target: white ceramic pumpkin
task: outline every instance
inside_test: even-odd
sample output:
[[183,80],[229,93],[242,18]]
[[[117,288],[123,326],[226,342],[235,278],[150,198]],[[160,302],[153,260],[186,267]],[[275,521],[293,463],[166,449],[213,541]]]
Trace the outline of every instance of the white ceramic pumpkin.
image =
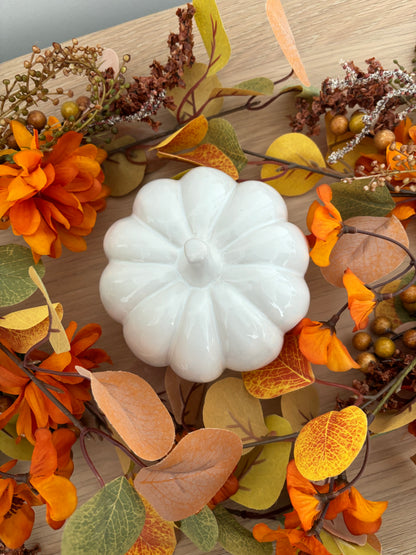
[[110,316],[122,324],[127,345],[137,357],[154,366],[170,366],[180,376],[190,381],[209,382],[218,377],[225,368],[237,371],[252,370],[268,364],[280,353],[284,334],[306,314],[309,304],[309,291],[304,280],[309,258],[307,244],[303,233],[287,220],[287,208],[281,196],[272,187],[257,181],[246,181],[239,184],[222,171],[200,166],[191,170],[180,179],[157,179],[143,186],[137,194],[131,215],[114,223],[106,233],[104,247],[109,262],[100,279],[100,293],[103,304]]

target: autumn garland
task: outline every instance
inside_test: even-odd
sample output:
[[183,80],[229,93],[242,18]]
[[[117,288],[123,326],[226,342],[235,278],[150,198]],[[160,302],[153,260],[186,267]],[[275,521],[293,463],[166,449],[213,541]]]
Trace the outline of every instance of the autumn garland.
[[[401,388],[414,393],[415,329],[400,332],[399,324],[416,313],[415,258],[409,248],[405,228],[416,214],[415,128],[410,118],[416,94],[413,78],[402,66],[387,72],[376,59],[369,60],[367,71],[347,62],[344,80],[326,79],[319,92],[306,86],[286,87],[273,96],[274,83],[260,77],[233,87],[222,87],[215,77],[231,56],[229,43],[214,1],[198,1],[179,12],[179,33],[170,35],[168,63],[153,62],[150,76],[125,80],[126,65],[102,65],[100,60],[110,53],[98,48],[55,44],[42,54],[37,48],[13,82],[4,79],[5,92],[0,98],[0,210],[3,228],[11,227],[14,234],[23,238],[31,250],[11,244],[2,250],[8,269],[19,262],[25,287],[8,298],[2,293],[3,307],[19,303],[39,288],[45,297],[45,306],[4,314],[0,331],[1,449],[11,460],[0,467],[0,539],[10,550],[18,550],[30,536],[34,522],[33,506],[45,505],[47,523],[56,530],[70,517],[64,529],[62,553],[143,553],[155,524],[161,533],[150,540],[171,554],[176,547],[175,528],[179,528],[201,550],[210,551],[219,540],[226,551],[258,553],[260,543],[265,542],[263,553],[271,553],[273,541],[278,554],[300,552],[322,555],[347,551],[359,554],[361,545],[375,554],[382,550],[375,536],[388,502],[365,500],[355,487],[368,459],[371,433],[386,430],[377,415],[389,408],[398,411],[414,402],[400,399]],[[43,275],[42,256],[59,257],[63,246],[75,252],[81,252],[109,193],[118,194],[119,173],[135,171],[122,193],[135,189],[155,151],[160,158],[217,167],[238,180],[246,163],[261,165],[261,179],[285,194],[304,193],[324,176],[339,182],[319,186],[308,216],[310,255],[329,282],[345,287],[348,301],[326,323],[305,318],[287,336],[281,355],[267,367],[213,383],[206,392],[203,385],[184,382],[167,369],[166,388],[172,415],[145,380],[128,372],[90,372],[111,359],[103,350],[92,347],[102,334],[98,324],[89,324],[76,333],[76,322],[62,328],[62,306],[51,303],[39,276]],[[328,164],[312,140],[299,133],[276,139],[265,154],[241,149],[235,131],[224,117],[231,111],[261,109],[281,96],[301,91],[292,125],[296,132],[307,126],[315,133],[324,114],[329,150]],[[349,399],[337,399],[338,409],[321,415],[312,414],[299,425],[284,408],[293,394],[314,382],[336,386],[315,377],[310,363],[324,365],[337,373],[360,367],[365,378],[339,388],[352,394]],[[128,473],[106,485],[88,454],[86,438],[94,433],[118,447],[132,463]],[[105,134],[115,132],[119,121],[145,121],[158,128],[153,117],[162,106],[175,110],[178,126],[144,141],[117,139],[106,146]],[[62,121],[32,109],[41,100],[57,105],[63,94],[72,97],[71,91],[50,93],[45,84],[58,73],[83,75],[88,83],[85,96],[62,103]],[[77,440],[101,488],[95,497],[78,509],[75,488],[70,480],[73,469],[71,449]],[[250,534],[232,515],[245,511],[222,503],[230,498],[240,506],[263,511],[261,518],[282,513],[275,504],[285,483],[291,504],[277,530],[258,523]],[[373,253],[379,240],[390,248],[390,271],[408,256],[408,265],[386,280],[386,268],[370,267],[350,254],[367,239],[365,257]],[[355,360],[336,334],[337,321],[347,309],[354,323],[353,347],[362,353]],[[208,64],[194,63],[192,25],[194,15],[208,52]],[[236,108],[206,119],[205,110],[220,106],[225,96],[248,96],[248,101]],[[151,484],[170,476],[174,467],[193,479],[165,489],[162,497]],[[273,470],[265,493],[255,468],[263,459],[272,469],[274,460],[287,470],[280,476]],[[282,415],[263,416],[260,399],[282,396]],[[111,511],[123,524],[117,537],[107,538],[101,533]],[[266,5],[271,25],[281,42],[274,16],[285,19],[280,7],[270,0]],[[363,447],[366,455],[356,477],[348,480],[346,472]],[[204,428],[197,425],[187,409],[198,399],[203,411]],[[288,59],[302,83],[306,76],[299,58],[294,54]],[[27,473],[12,473],[17,458],[31,461]],[[86,407],[97,417],[98,427],[88,427],[83,420]],[[409,431],[415,433],[410,410],[408,419],[389,422],[389,430],[409,422]],[[96,524],[96,531],[81,532],[84,518]],[[253,478],[262,494],[246,494]],[[365,330],[374,311],[371,333],[377,336],[371,352],[372,336]],[[161,424],[157,434],[148,420],[149,413]],[[289,144],[296,145],[297,156],[284,156]],[[338,160],[346,160],[353,170],[345,172]],[[365,142],[372,153],[362,154],[359,146]],[[23,332],[16,322],[22,318],[28,322]],[[134,415],[125,410],[126,404],[138,407]],[[322,459],[322,443],[331,456]],[[117,160],[118,172],[110,171]]]

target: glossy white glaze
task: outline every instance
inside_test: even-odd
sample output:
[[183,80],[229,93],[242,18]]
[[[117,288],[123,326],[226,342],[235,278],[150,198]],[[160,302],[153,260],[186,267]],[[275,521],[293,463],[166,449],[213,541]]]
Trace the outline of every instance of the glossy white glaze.
[[170,365],[177,374],[188,380],[199,382],[213,381],[226,368],[243,371],[259,368],[271,362],[280,352],[285,334],[306,314],[309,304],[309,292],[304,277],[309,258],[307,244],[303,233],[287,220],[287,209],[282,197],[270,186],[254,180],[238,184],[227,174],[211,168],[199,167],[191,170],[179,180],[161,179],[146,184],[137,194],[131,215],[113,224],[105,235],[104,246],[109,262],[100,279],[100,294],[104,307],[113,318],[121,323],[128,346],[137,357],[154,366]]

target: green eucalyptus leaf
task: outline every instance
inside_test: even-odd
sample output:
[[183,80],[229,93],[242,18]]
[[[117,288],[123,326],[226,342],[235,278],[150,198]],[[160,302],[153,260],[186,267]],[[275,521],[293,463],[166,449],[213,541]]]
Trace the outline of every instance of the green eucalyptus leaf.
[[296,97],[308,99],[312,100],[312,99],[320,94],[320,89],[316,87],[312,86],[306,87],[302,85],[296,85],[290,86],[281,89],[280,93],[293,92],[297,92]]
[[103,162],[102,166],[105,177],[104,183],[111,188],[111,196],[118,197],[126,195],[138,187],[142,181],[146,170],[146,154],[142,148],[133,147],[126,151],[110,153],[113,151],[132,145],[136,142],[135,138],[127,135],[119,138],[111,142],[111,144],[104,147],[109,153],[108,158]]
[[356,216],[385,216],[396,206],[386,186],[378,186],[374,191],[370,190],[365,190],[364,187],[369,185],[371,178],[359,180],[348,183],[339,182],[330,184],[333,195],[332,202],[340,212],[343,220]]
[[205,136],[203,143],[208,143],[213,144],[219,148],[223,153],[231,159],[239,173],[246,164],[247,163],[247,159],[240,145],[235,131],[232,125],[226,120],[222,118],[214,118],[209,121],[207,134]]
[[240,555],[244,554],[257,555],[271,555],[273,551],[273,544],[268,542],[266,543],[260,543],[254,538],[251,532],[239,524],[239,523],[222,505],[217,505],[213,511],[218,523],[219,531],[219,535],[218,540],[224,549],[232,555]]
[[124,555],[136,541],[140,534],[145,521],[145,510],[144,505],[140,497],[125,477],[121,476],[106,485],[92,498],[74,512],[67,522],[64,529],[61,548],[61,555]]
[[18,436],[16,429],[17,414],[15,415],[4,427],[0,432],[0,451],[2,452],[12,459],[25,460],[31,460],[33,451],[33,445],[24,437],[20,438],[18,442],[15,441]]
[[212,511],[206,505],[200,512],[185,519],[181,520],[178,524],[181,530],[198,548],[201,552],[209,552],[214,548],[218,540],[218,534],[219,534],[217,521]]
[[30,266],[34,266],[39,276],[43,277],[45,270],[43,263],[40,261],[35,265],[30,248],[24,246],[9,244],[0,246],[0,306],[3,307],[14,305],[23,301],[32,295],[37,290],[37,286],[33,282],[30,277],[28,271]]
[[269,95],[273,94],[274,86],[273,81],[267,78],[262,77],[258,77],[240,83],[234,86],[235,88],[252,91],[255,93],[260,93],[265,95]]

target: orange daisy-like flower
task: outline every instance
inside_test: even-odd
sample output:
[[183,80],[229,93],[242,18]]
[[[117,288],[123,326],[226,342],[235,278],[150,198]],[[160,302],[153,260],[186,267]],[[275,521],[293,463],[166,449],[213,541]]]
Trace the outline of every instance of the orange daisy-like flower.
[[361,330],[367,327],[370,315],[376,306],[376,298],[374,292],[367,288],[361,280],[348,268],[344,273],[343,282],[348,294],[348,305],[351,316],[355,323],[354,331]]
[[343,372],[353,368],[359,368],[359,366],[353,359],[346,348],[336,335],[332,328],[323,322],[313,321],[308,318],[303,318],[299,324],[294,328],[293,333],[299,334],[299,347],[302,353],[311,363],[316,364],[325,365],[331,370],[337,372]]
[[[287,470],[287,489],[294,511],[285,516],[285,528],[296,528],[300,525],[306,533],[313,527],[315,521],[319,516],[325,504],[329,490],[329,485],[320,486],[313,484],[303,477],[297,468],[294,459],[289,464]],[[342,491],[333,499],[329,503],[325,516],[325,520],[334,520],[338,514],[342,514],[346,526],[352,535],[373,534],[381,527],[381,517],[387,507],[388,502],[375,502],[367,500],[353,486]],[[343,484],[337,484],[334,489],[335,493],[343,488]]]
[[[22,483],[18,484],[14,478],[0,478],[0,540],[10,549],[17,549],[30,537],[34,523],[35,515],[32,506],[41,504],[41,502],[27,484]],[[15,465],[18,460],[12,460],[1,466],[0,471],[6,473],[10,471]]]
[[35,442],[30,469],[30,484],[38,491],[41,501],[46,504],[46,519],[49,525],[54,529],[60,528],[68,517],[73,513],[77,505],[77,494],[75,486],[70,482],[69,477],[72,473],[73,469],[71,454],[71,448],[77,439],[74,432],[66,428],[61,428],[52,433],[48,428],[38,428],[35,433]]
[[332,198],[332,190],[328,185],[324,184],[317,187],[317,193],[323,205],[319,204],[316,200],[312,205],[308,214],[308,219],[310,222],[310,228],[315,239],[314,245],[310,253],[312,260],[319,266],[328,266],[330,254],[338,239],[343,227],[342,219],[339,212],[331,202]]
[[97,212],[105,207],[105,199],[109,191],[103,184],[104,177],[100,165],[106,155],[105,151],[91,144],[81,146],[82,134],[72,131],[66,132],[46,154],[41,150],[36,131],[33,137],[22,123],[15,121],[11,124],[17,142],[21,150],[13,154],[13,164],[7,163],[0,165],[0,217],[10,225],[15,235],[22,236],[31,248],[36,262],[42,254],[57,258],[61,255],[62,245],[73,251],[78,252],[87,249],[84,237],[90,233],[95,224]]
[[[40,350],[31,354],[41,361],[38,368],[55,373],[34,371],[36,378],[43,382],[60,403],[77,418],[81,417],[84,411],[84,403],[91,399],[90,385],[89,381],[80,376],[69,376],[68,373],[74,373],[76,364],[91,369],[106,361],[112,362],[104,350],[90,348],[101,335],[101,328],[96,324],[90,324],[81,329],[73,338],[76,328],[75,322],[71,322],[66,331],[68,338],[71,342],[71,350],[65,353],[48,355]],[[59,425],[69,423],[68,418],[4,352],[0,349],[0,390],[4,393],[17,396],[13,404],[0,415],[0,429],[4,427],[14,414],[18,414],[16,426],[17,433],[26,437],[31,443],[35,443],[34,433],[37,428],[51,428],[56,429]]]

